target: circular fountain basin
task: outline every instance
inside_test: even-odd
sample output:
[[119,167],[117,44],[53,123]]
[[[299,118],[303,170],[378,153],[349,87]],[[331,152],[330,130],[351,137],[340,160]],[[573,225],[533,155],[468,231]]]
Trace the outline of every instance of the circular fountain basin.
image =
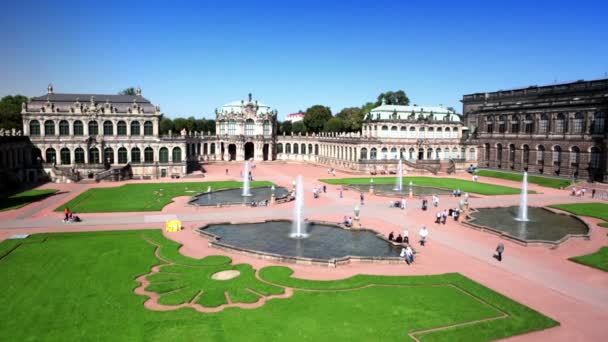
[[216,247],[248,252],[263,257],[274,257],[279,260],[295,262],[306,260],[323,264],[344,262],[348,263],[352,259],[363,259],[370,262],[381,261],[399,262],[403,260],[399,256],[402,247],[393,244],[378,235],[373,231],[365,229],[347,230],[331,224],[312,222],[307,224],[307,238],[291,238],[292,222],[285,220],[257,223],[227,224],[211,224],[198,229],[200,234],[211,237],[217,241],[211,243]]
[[[201,206],[231,205],[242,204],[249,204],[253,202],[258,202],[266,200],[270,200],[273,192],[271,187],[258,187],[250,189],[250,196],[242,196],[243,189],[226,189],[203,193],[195,196],[189,203],[194,205]],[[289,193],[288,189],[281,187],[275,187],[274,193],[276,199],[281,199],[287,197]]]
[[512,207],[488,208],[481,208],[477,209],[469,216],[473,217],[467,223],[492,230],[526,243],[538,243],[557,244],[572,236],[575,237],[586,237],[589,233],[589,227],[582,221],[574,216],[565,214],[559,214],[545,208],[537,207],[528,207],[528,221],[518,221],[517,218],[519,206],[510,206]]
[[[374,194],[386,196],[409,196],[410,186],[406,184],[403,185],[401,191],[395,189],[395,184],[373,184]],[[411,187],[413,195],[420,197],[436,195],[452,195],[453,191],[452,190],[433,187],[413,185]],[[349,184],[345,187],[368,193],[372,186],[368,184]]]

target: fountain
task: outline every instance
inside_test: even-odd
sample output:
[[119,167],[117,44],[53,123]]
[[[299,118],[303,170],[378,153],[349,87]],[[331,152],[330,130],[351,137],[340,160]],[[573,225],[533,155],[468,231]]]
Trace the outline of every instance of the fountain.
[[297,239],[302,239],[307,237],[303,215],[304,199],[304,193],[302,180],[302,176],[300,174],[297,179],[296,188],[294,212],[294,217],[292,225],[292,232],[290,236]]
[[249,167],[249,164],[246,160],[243,175],[243,189],[242,196],[247,197],[251,196],[250,187]]
[[397,177],[395,187],[393,190],[397,192],[401,192],[403,188],[403,168],[402,159],[399,159],[397,174]]
[[529,221],[528,216],[528,191],[527,172],[524,172],[523,177],[522,183],[522,187],[520,201],[518,212],[518,214],[516,218],[517,221],[521,221],[524,222]]

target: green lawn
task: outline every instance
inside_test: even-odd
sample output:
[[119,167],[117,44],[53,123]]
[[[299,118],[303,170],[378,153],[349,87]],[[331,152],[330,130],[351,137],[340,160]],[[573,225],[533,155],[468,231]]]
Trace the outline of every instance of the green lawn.
[[[528,182],[531,183],[546,187],[557,188],[555,189],[565,188],[571,185],[571,181],[566,179],[560,179],[548,177],[533,175],[528,175]],[[476,174],[480,176],[496,178],[517,181],[521,182],[523,178],[523,174],[517,173],[506,172],[487,170],[477,170]]]
[[[213,190],[232,188],[238,188],[242,187],[242,182],[234,181],[218,181],[217,182],[165,183],[128,184],[116,187],[106,188],[97,188],[89,189],[67,203],[59,207],[55,211],[62,212],[66,206],[73,212],[80,213],[105,212],[161,211],[163,207],[172,202],[172,198],[180,196],[192,196],[206,191],[210,185]],[[250,187],[269,186],[273,184],[266,181],[252,181]]]
[[[179,245],[164,238],[160,230],[46,234],[35,235],[25,240],[11,240],[0,243],[0,274],[4,275],[0,287],[0,332],[14,341],[71,341],[75,340],[128,341],[390,341],[400,340],[411,341],[410,332],[423,341],[488,341],[551,327],[558,323],[459,274],[401,277],[359,275],[345,280],[325,282],[291,278],[292,270],[286,267],[263,268],[259,274],[266,282],[257,281],[249,264],[233,265],[229,258],[214,256],[199,260],[191,259],[178,254]],[[149,298],[132,293],[140,284],[134,279],[150,272],[152,265],[164,264],[158,273],[146,276],[153,282],[147,289],[158,291],[162,303],[173,305],[193,300],[192,293],[199,292],[210,294],[204,299],[197,300],[200,305],[214,307],[222,304],[224,290],[235,302],[253,302],[257,297],[283,293],[286,287],[295,288],[292,298],[271,299],[258,309],[227,308],[215,313],[203,313],[187,308],[163,312],[148,310],[142,304]],[[240,269],[241,276],[228,281],[211,280],[208,276],[217,270]],[[420,334],[416,331],[481,320],[491,320]],[[151,241],[160,245],[159,253],[170,265],[156,258]]]
[[602,247],[601,249],[594,253],[582,256],[574,257],[569,259],[569,260],[608,272],[608,247]]
[[[430,177],[403,177],[403,184],[409,184],[410,180],[414,185],[435,187],[447,189],[460,189],[464,192],[475,193],[485,195],[506,195],[519,194],[522,190],[515,188],[496,185],[488,183],[475,182],[471,181],[450,178]],[[321,181],[330,184],[370,184],[370,177],[364,177],[362,178],[339,178],[321,179]],[[374,177],[374,184],[394,184],[397,177]]]
[[598,225],[605,228],[608,228],[608,222],[602,222],[604,223],[599,223]]
[[29,204],[37,201],[42,200],[56,193],[58,191],[54,189],[35,189],[31,190],[28,190],[0,200],[0,211],[15,209],[20,208]]
[[563,204],[551,205],[550,207],[566,211],[572,213],[576,215],[593,217],[608,221],[608,204],[602,203],[574,203],[572,204]]

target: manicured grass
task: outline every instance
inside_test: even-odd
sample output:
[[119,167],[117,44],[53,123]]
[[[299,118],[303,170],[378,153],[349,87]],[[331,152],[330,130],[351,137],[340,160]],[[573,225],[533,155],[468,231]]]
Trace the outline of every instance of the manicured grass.
[[598,225],[605,228],[608,228],[608,222],[602,222],[604,223],[599,223]]
[[566,211],[576,215],[593,217],[608,221],[608,204],[602,203],[575,203],[571,204],[563,204],[551,205],[550,207]]
[[29,204],[37,201],[42,200],[56,193],[58,191],[54,189],[35,189],[31,190],[28,190],[0,200],[0,211],[15,209],[20,208]]
[[[535,175],[528,175],[528,182],[531,183],[546,187],[557,188],[555,189],[565,188],[571,185],[571,181],[566,179],[560,179],[548,177],[539,176]],[[523,178],[523,174],[518,173],[504,172],[488,170],[477,170],[476,174],[480,176],[496,178],[517,181],[521,182]]]
[[[483,319],[493,320],[415,335],[422,341],[488,341],[554,326],[558,323],[489,289],[458,274],[407,277],[359,276],[339,281],[325,282],[291,278],[292,271],[285,267],[271,267],[260,270],[261,277],[272,284],[263,283],[253,277],[251,265],[231,265],[226,257],[208,257],[199,261],[178,255],[178,244],[165,241],[160,230],[46,234],[35,235],[25,240],[0,242],[0,273],[4,278],[0,285],[0,330],[13,341],[52,340],[173,341],[391,341],[398,340],[413,341],[407,333]],[[143,305],[147,297],[135,295],[132,290],[140,285],[134,278],[150,272],[152,266],[165,263],[154,256],[155,247],[143,238],[161,245],[163,259],[190,266],[167,266],[174,274],[167,273],[149,287],[172,283],[174,275],[185,292],[190,288],[209,290],[212,295],[200,303],[209,306],[222,305],[222,291],[229,292],[232,301],[250,302],[254,299],[246,288],[253,288],[262,295],[281,292],[286,287],[298,287],[291,298],[273,299],[256,309],[227,308],[216,313],[202,313],[187,308],[164,312],[148,310]],[[215,281],[207,277],[211,272],[228,268],[241,270],[246,275],[227,281]],[[181,303],[188,297],[183,293],[175,297],[161,298],[172,293],[163,293],[160,298],[168,303]]]
[[[414,185],[435,187],[447,189],[459,189],[464,192],[475,193],[485,195],[507,195],[518,194],[522,191],[520,189],[492,184],[450,178],[430,177],[403,177],[403,184],[409,184],[410,180]],[[370,177],[362,178],[339,178],[321,179],[321,181],[330,184],[370,184]],[[394,184],[397,177],[374,177],[374,184]]]
[[[89,189],[67,203],[57,208],[55,211],[62,212],[66,206],[73,212],[80,213],[109,212],[161,211],[163,207],[172,202],[172,198],[180,196],[192,196],[206,191],[210,185],[213,190],[233,188],[238,188],[242,187],[242,182],[234,181],[219,181],[215,182],[177,183],[162,183],[128,184],[116,187],[106,188],[97,188]],[[251,187],[269,186],[273,183],[265,181],[252,181]]]
[[570,258],[569,260],[585,265],[602,270],[608,272],[608,247],[602,247],[601,249],[594,253],[582,256]]

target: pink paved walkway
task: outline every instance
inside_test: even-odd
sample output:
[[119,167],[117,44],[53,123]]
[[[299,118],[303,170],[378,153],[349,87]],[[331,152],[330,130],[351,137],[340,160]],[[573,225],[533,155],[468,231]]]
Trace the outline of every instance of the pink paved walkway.
[[[429,246],[417,248],[420,253],[414,266],[352,264],[331,269],[314,266],[292,265],[296,276],[313,279],[338,279],[361,273],[395,275],[459,272],[493,289],[560,321],[560,327],[508,339],[514,341],[606,341],[608,333],[608,282],[607,273],[570,262],[567,258],[592,252],[608,244],[607,230],[597,227],[595,219],[585,219],[592,227],[591,240],[570,240],[556,249],[541,247],[525,247],[503,240],[506,247],[504,260],[501,264],[491,257],[499,237],[470,229],[450,219],[446,225],[438,226],[433,223],[436,210],[420,211],[418,200],[410,200],[406,210],[388,208],[388,198],[366,195],[366,202],[361,211],[361,224],[386,234],[391,231],[400,232],[405,228],[409,230],[411,240],[415,240],[419,228],[424,225],[430,228]],[[0,240],[16,233],[154,228],[160,228],[166,219],[177,218],[185,222],[187,229],[178,233],[164,233],[167,237],[183,244],[180,251],[186,255],[199,258],[210,254],[223,254],[231,256],[235,262],[249,263],[258,268],[277,263],[209,248],[206,241],[193,233],[193,229],[207,223],[227,221],[240,222],[270,218],[291,218],[293,203],[264,208],[233,207],[219,208],[197,208],[187,205],[187,197],[178,198],[160,212],[101,214],[86,214],[82,224],[62,224],[53,209],[90,187],[118,186],[116,183],[101,183],[87,186],[48,184],[44,188],[55,188],[69,193],[60,197],[55,196],[15,211],[0,213]],[[336,186],[328,186],[328,193],[317,200],[312,200],[312,188],[320,183],[318,178],[331,178],[326,168],[311,165],[276,163],[260,163],[253,172],[256,179],[272,181],[279,185],[290,187],[293,179],[300,174],[304,176],[306,196],[306,214],[308,218],[339,222],[345,214],[353,217],[353,209],[359,200],[359,192],[345,191],[343,199],[339,198]],[[570,197],[567,191],[544,188],[530,184],[530,189],[543,194],[530,195],[529,201],[533,206],[591,200]],[[207,178],[183,179],[177,181],[200,181],[238,179],[241,164],[230,163],[222,165],[210,165]],[[519,195],[507,196],[481,196],[470,199],[473,207],[517,205]],[[479,181],[518,187],[516,182],[480,177]],[[443,196],[440,209],[457,206],[457,199]],[[354,176],[337,171],[336,178]],[[470,175],[462,174],[455,177],[470,180]],[[229,176],[225,175],[225,168],[229,168]]]

